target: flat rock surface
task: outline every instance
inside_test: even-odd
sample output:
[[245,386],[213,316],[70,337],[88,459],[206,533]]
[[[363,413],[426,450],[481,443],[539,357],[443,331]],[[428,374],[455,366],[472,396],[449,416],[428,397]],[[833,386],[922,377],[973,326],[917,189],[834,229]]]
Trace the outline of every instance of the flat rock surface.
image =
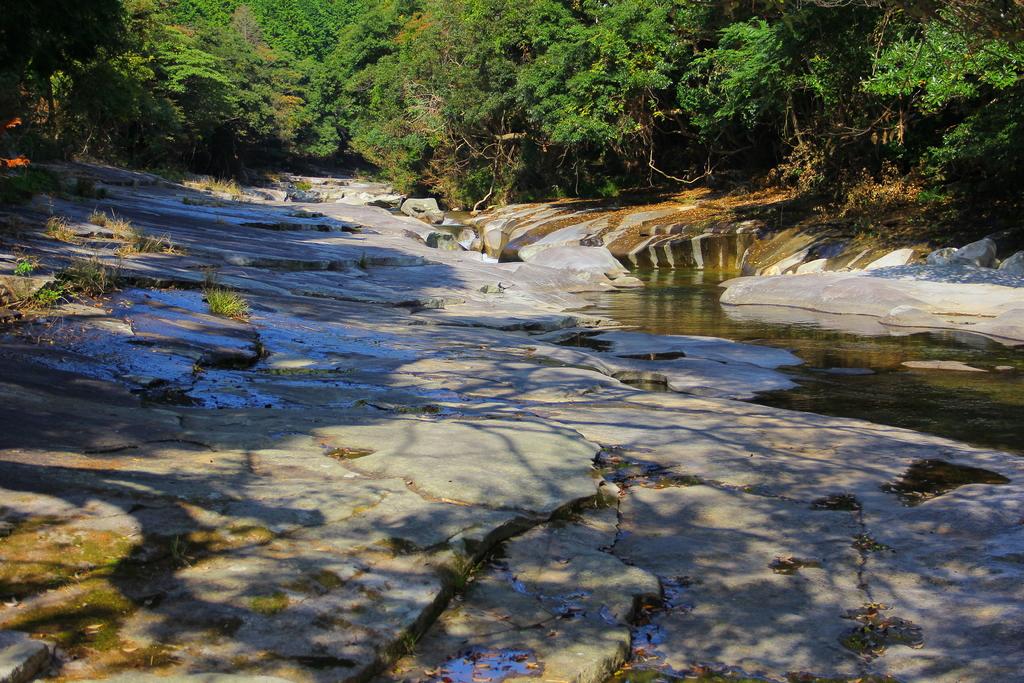
[[[865,422],[784,411],[731,400],[790,382],[778,369],[798,361],[789,352],[719,339],[632,334],[579,311],[587,294],[616,288],[605,276],[428,247],[425,223],[371,206],[273,201],[233,202],[176,186],[98,169],[99,182],[110,181],[110,197],[94,202],[53,201],[53,211],[86,228],[89,211],[112,211],[177,246],[177,252],[114,257],[112,236],[93,231],[65,244],[41,234],[50,207],[38,203],[18,209],[29,228],[17,246],[39,259],[41,277],[51,277],[75,258],[96,258],[121,276],[121,289],[103,298],[68,301],[4,330],[0,368],[0,628],[57,645],[51,674],[66,680],[229,680],[465,680],[525,678],[598,682],[624,664],[683,672],[702,666],[781,679],[797,670],[828,678],[891,674],[903,681],[1013,681],[1024,667],[1021,650],[1024,463],[1016,456]],[[911,305],[928,314],[941,283],[885,275],[885,267],[839,288],[853,297],[882,282],[884,304]],[[571,210],[519,206],[489,218],[503,243],[535,225],[563,227],[592,220]],[[247,299],[247,320],[212,316],[201,292],[210,277]],[[986,283],[988,325],[1014,326],[1016,289]],[[810,275],[766,279],[793,284]]]

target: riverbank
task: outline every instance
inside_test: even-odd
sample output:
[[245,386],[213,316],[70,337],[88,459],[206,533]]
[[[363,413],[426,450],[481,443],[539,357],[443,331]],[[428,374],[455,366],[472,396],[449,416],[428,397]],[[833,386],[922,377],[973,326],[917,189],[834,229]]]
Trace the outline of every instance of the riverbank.
[[[739,671],[774,679],[805,673],[838,678],[891,675],[906,681],[1014,680],[1021,668],[1020,524],[1024,465],[1018,456],[872,423],[786,411],[731,400],[750,393],[752,382],[790,381],[778,369],[798,360],[783,351],[715,339],[627,335],[595,316],[575,312],[590,294],[617,288],[604,272],[491,261],[475,253],[429,247],[426,224],[373,207],[270,201],[241,203],[119,171],[95,170],[104,199],[46,201],[11,211],[2,268],[9,279],[30,258],[40,288],[80,259],[108,268],[119,289],[62,304],[7,329],[2,351],[3,437],[0,461],[4,532],[0,627],[57,646],[48,674],[66,679],[140,679],[140,673],[265,675],[293,681],[515,679],[602,681],[626,663],[668,672]],[[109,228],[89,221],[94,211],[129,221],[139,232],[163,238],[174,248],[132,254]],[[236,321],[211,314],[210,287],[234,289],[248,301],[249,315]],[[684,393],[651,393],[629,386],[655,375]],[[50,214],[64,218],[64,230],[46,232]]]
[[[703,189],[665,198],[655,203],[627,205],[573,201],[507,206],[470,219],[480,232],[482,249],[492,257],[591,272],[611,273],[618,262],[632,269],[695,270],[742,273],[745,277],[727,282],[722,302],[733,306],[782,307],[847,316],[872,316],[886,326],[930,330],[952,330],[979,334],[1011,345],[1024,342],[1024,234],[1019,230],[1005,230],[966,244],[928,246],[927,240],[946,233],[934,230],[901,231],[916,236],[916,242],[863,234],[819,216],[806,207],[784,221],[781,215],[796,200],[779,191],[715,194]],[[897,227],[890,228],[895,237],[902,233]]]

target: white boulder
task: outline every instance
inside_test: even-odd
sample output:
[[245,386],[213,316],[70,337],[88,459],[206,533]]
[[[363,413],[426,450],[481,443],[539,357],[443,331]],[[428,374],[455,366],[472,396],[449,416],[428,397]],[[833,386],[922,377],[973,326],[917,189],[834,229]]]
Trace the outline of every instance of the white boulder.
[[873,261],[866,266],[864,270],[873,270],[879,268],[901,266],[906,265],[913,260],[915,253],[912,248],[902,248],[891,252]]
[[401,212],[411,217],[427,221],[431,223],[438,224],[442,223],[445,217],[438,205],[436,199],[430,198],[408,198],[401,205]]
[[1008,274],[1024,277],[1024,251],[1018,251],[1003,261],[999,266],[999,270]]
[[994,267],[997,251],[997,246],[995,242],[987,237],[964,246],[954,252],[950,259],[953,264],[963,264],[989,268]]

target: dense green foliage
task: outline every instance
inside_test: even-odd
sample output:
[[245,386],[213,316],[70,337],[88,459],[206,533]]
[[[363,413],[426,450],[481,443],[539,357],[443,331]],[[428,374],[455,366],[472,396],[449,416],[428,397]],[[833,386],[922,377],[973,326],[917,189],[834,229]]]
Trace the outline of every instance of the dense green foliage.
[[29,152],[87,155],[145,166],[177,165],[220,174],[240,174],[246,167],[298,158],[329,159],[348,150],[359,153],[400,186],[435,191],[456,205],[534,195],[615,194],[618,186],[759,174],[810,191],[838,191],[863,174],[912,173],[947,192],[1009,193],[1024,180],[1024,46],[1021,2],[901,0],[835,2],[656,0],[97,0],[88,3],[54,0],[18,4],[3,0],[0,114],[23,115],[30,121],[21,143]]

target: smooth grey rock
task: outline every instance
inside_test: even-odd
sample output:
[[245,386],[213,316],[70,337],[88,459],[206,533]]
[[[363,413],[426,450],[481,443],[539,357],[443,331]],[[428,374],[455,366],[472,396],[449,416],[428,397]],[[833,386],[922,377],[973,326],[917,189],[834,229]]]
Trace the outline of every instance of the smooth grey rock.
[[759,309],[771,315],[771,307],[785,307],[838,315],[856,314],[873,317],[889,324],[955,330],[992,337],[1003,343],[1024,343],[1024,314],[1013,311],[1024,311],[1024,280],[992,269],[913,265],[847,273],[830,272],[779,277],[738,278],[722,284],[727,288],[720,298],[722,303],[756,319]]
[[527,263],[572,271],[599,273],[612,277],[624,274],[628,272],[606,247],[555,246],[531,253],[526,259]]
[[50,650],[46,643],[30,638],[27,634],[14,631],[0,631],[0,683],[25,683],[35,679],[37,675],[50,660]]
[[958,250],[954,247],[946,247],[932,251],[926,258],[927,265],[943,266],[950,265],[951,260]]
[[426,221],[432,223],[439,224],[444,221],[444,213],[440,209],[436,200],[432,198],[408,198],[403,201],[401,205],[401,212],[411,217]]
[[[806,504],[702,486],[655,488],[633,487],[622,503],[622,535],[613,552],[629,564],[646,568],[661,577],[684,581],[677,600],[686,606],[656,618],[666,647],[654,644],[649,648],[658,653],[663,664],[682,671],[700,663],[718,668],[735,667],[753,675],[784,676],[790,671],[828,671],[830,676],[858,674],[858,657],[840,646],[840,636],[850,628],[843,611],[860,606],[866,600],[857,582],[858,557],[848,540],[858,532],[855,520],[848,512],[810,511]],[[785,576],[772,570],[772,563],[792,557],[818,564]],[[667,520],[688,520],[682,527]]]
[[964,246],[956,250],[949,258],[951,263],[957,263],[979,267],[988,268],[994,267],[997,251],[997,246],[995,242],[987,237]]
[[999,266],[999,270],[1010,274],[1024,277],[1024,251],[1018,251],[1004,260]]

